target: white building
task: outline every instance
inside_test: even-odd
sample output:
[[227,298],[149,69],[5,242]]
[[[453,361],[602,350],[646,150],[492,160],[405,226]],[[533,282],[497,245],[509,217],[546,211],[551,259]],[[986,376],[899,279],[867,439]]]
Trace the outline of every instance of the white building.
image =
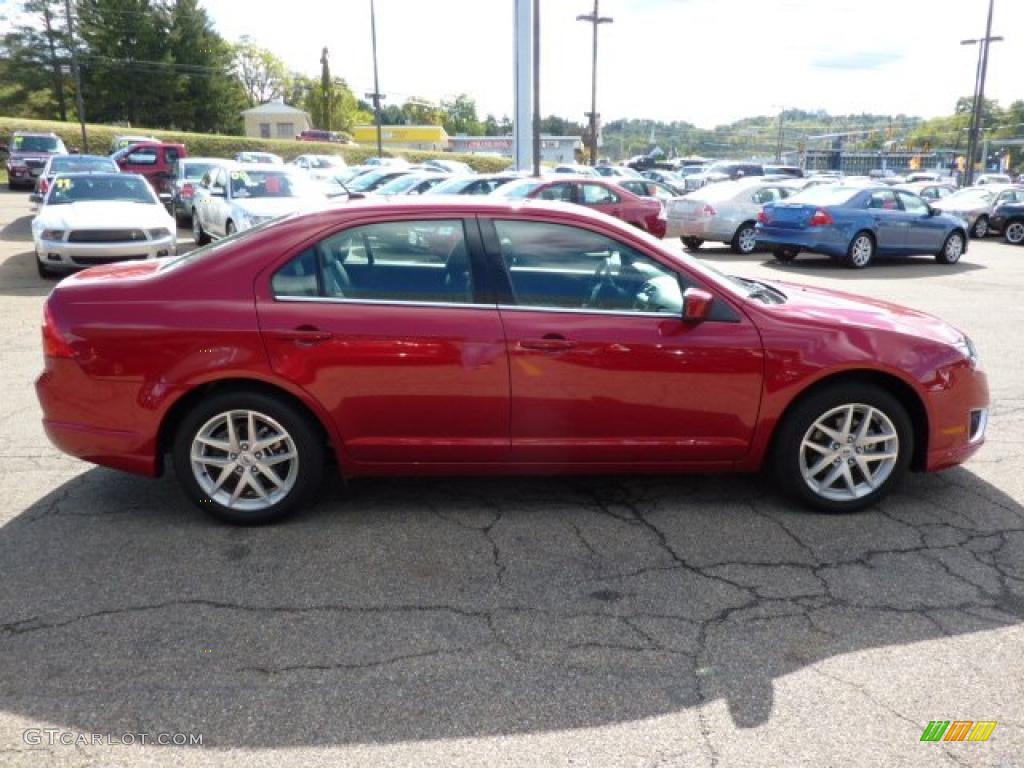
[[303,131],[311,128],[309,115],[304,111],[277,101],[273,101],[242,111],[246,136],[256,138],[293,140]]
[[[448,142],[450,151],[461,153],[486,153],[512,157],[514,140],[512,136],[479,136],[457,135],[449,138]],[[578,136],[563,136],[541,135],[541,162],[560,164],[577,162],[576,152],[583,150],[582,139]]]

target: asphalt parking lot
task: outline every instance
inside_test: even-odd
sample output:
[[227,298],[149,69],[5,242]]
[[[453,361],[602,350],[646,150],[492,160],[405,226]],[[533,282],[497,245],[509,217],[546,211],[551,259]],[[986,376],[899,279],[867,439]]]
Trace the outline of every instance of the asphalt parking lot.
[[[793,508],[758,477],[646,477],[374,480],[330,484],[317,507],[280,526],[246,530],[218,525],[190,506],[171,476],[155,482],[87,465],[60,455],[44,438],[32,383],[41,366],[39,327],[43,300],[53,284],[35,276],[26,193],[0,193],[0,485],[0,766],[453,766],[1024,766],[1024,368],[1021,343],[1024,250],[993,240],[973,244],[962,262],[949,268],[926,258],[882,263],[857,273],[815,258],[778,266],[761,253],[739,258],[720,247],[704,249],[706,258],[749,276],[807,282],[886,298],[943,316],[973,336],[989,375],[994,404],[988,444],[966,467],[911,478],[881,506],[853,516],[827,517]],[[995,720],[999,724],[985,743],[921,743],[921,733],[931,720]],[[107,743],[140,734],[202,734],[201,747]],[[70,746],[38,729],[72,734]]]

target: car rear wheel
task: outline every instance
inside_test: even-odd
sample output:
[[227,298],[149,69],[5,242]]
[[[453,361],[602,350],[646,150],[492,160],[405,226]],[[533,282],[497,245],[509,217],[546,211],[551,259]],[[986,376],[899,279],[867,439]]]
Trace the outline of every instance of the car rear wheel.
[[981,215],[976,221],[971,231],[971,236],[977,239],[981,239],[985,237],[989,234],[990,228],[988,218],[987,216]]
[[232,236],[236,231],[236,227],[233,221],[228,220],[226,224],[226,236]]
[[697,251],[702,245],[704,241],[698,238],[688,237],[680,238],[685,249],[691,251]]
[[797,256],[799,252],[795,249],[786,248],[784,249],[777,249],[773,250],[773,256],[778,262],[787,263],[792,262]]
[[258,392],[225,392],[203,400],[184,418],[177,431],[173,448],[174,470],[186,493],[198,507],[227,522],[246,525],[276,521],[293,512],[314,495],[322,479],[325,453],[319,433],[302,412],[284,400]]
[[196,246],[202,246],[207,244],[210,242],[210,238],[203,228],[195,209],[192,210],[192,224],[193,236]]
[[755,226],[753,222],[744,222],[736,231],[730,245],[733,251],[742,255],[747,255],[754,252],[756,248]]
[[1018,245],[1024,243],[1024,220],[1020,219],[1016,219],[1007,223],[1004,230],[1004,237],[1006,241],[1011,244]]
[[940,263],[945,264],[954,264],[958,262],[964,250],[965,242],[964,236],[959,232],[952,232],[947,238],[942,248],[936,256],[936,260]]
[[884,389],[868,384],[853,383],[828,387],[799,402],[786,416],[779,429],[773,453],[775,475],[783,491],[819,511],[839,513],[856,511],[877,502],[906,473],[913,451],[913,431],[910,419],[901,403]]
[[870,233],[863,231],[856,234],[848,248],[845,261],[846,265],[851,268],[860,269],[869,265],[874,256],[875,248],[875,243],[873,238]]

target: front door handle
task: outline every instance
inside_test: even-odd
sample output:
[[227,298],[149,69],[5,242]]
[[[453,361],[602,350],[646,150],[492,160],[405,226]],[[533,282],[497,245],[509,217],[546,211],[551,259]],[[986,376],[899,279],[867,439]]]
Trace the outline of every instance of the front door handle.
[[562,351],[574,348],[578,343],[568,339],[558,334],[547,334],[539,339],[529,339],[521,340],[517,343],[520,349],[540,351]]
[[290,330],[273,331],[271,335],[280,340],[287,341],[291,341],[301,345],[308,345],[320,343],[329,340],[333,337],[333,333],[308,325],[302,325]]

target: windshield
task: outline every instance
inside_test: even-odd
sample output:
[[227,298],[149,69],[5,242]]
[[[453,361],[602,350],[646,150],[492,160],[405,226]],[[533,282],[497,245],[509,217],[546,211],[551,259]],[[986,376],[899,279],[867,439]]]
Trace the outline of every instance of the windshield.
[[365,192],[374,190],[386,183],[390,180],[404,174],[391,169],[368,172],[359,176],[346,185],[352,192]]
[[216,163],[208,163],[186,162],[182,165],[184,179],[196,181],[200,180],[206,173],[216,167]]
[[422,183],[431,177],[415,176],[417,175],[406,174],[390,181],[382,185],[376,190],[379,194],[383,195],[402,194]]
[[231,197],[236,198],[276,198],[315,197],[323,194],[308,178],[290,172],[275,170],[257,170],[248,169],[230,171]]
[[59,138],[51,136],[22,136],[16,135],[13,139],[13,145],[12,150],[16,152],[41,152],[54,153],[64,151],[64,146]]
[[161,272],[176,268],[201,259],[216,253],[240,239],[249,237],[253,234],[289,218],[292,214],[266,221],[244,230],[236,232],[202,247],[197,248],[184,254],[164,260],[159,268]]
[[951,204],[962,204],[982,206],[987,205],[993,199],[993,193],[987,190],[967,189],[955,193],[947,198],[947,202]]
[[331,156],[315,156],[310,158],[309,165],[314,168],[321,169],[339,167],[344,167],[345,164],[343,159]]
[[130,175],[118,175],[96,176],[57,176],[47,198],[47,205],[56,205],[85,202],[113,201],[152,204],[158,203],[149,185],[143,178]]
[[453,178],[442,181],[430,190],[430,194],[459,194],[475,179],[471,178]]
[[506,184],[498,188],[493,194],[497,196],[515,199],[518,198],[527,198],[535,190],[545,182],[537,180],[523,180],[516,182]]
[[115,163],[109,158],[68,155],[55,157],[50,162],[50,174],[77,172],[106,172],[117,173],[118,169]]

